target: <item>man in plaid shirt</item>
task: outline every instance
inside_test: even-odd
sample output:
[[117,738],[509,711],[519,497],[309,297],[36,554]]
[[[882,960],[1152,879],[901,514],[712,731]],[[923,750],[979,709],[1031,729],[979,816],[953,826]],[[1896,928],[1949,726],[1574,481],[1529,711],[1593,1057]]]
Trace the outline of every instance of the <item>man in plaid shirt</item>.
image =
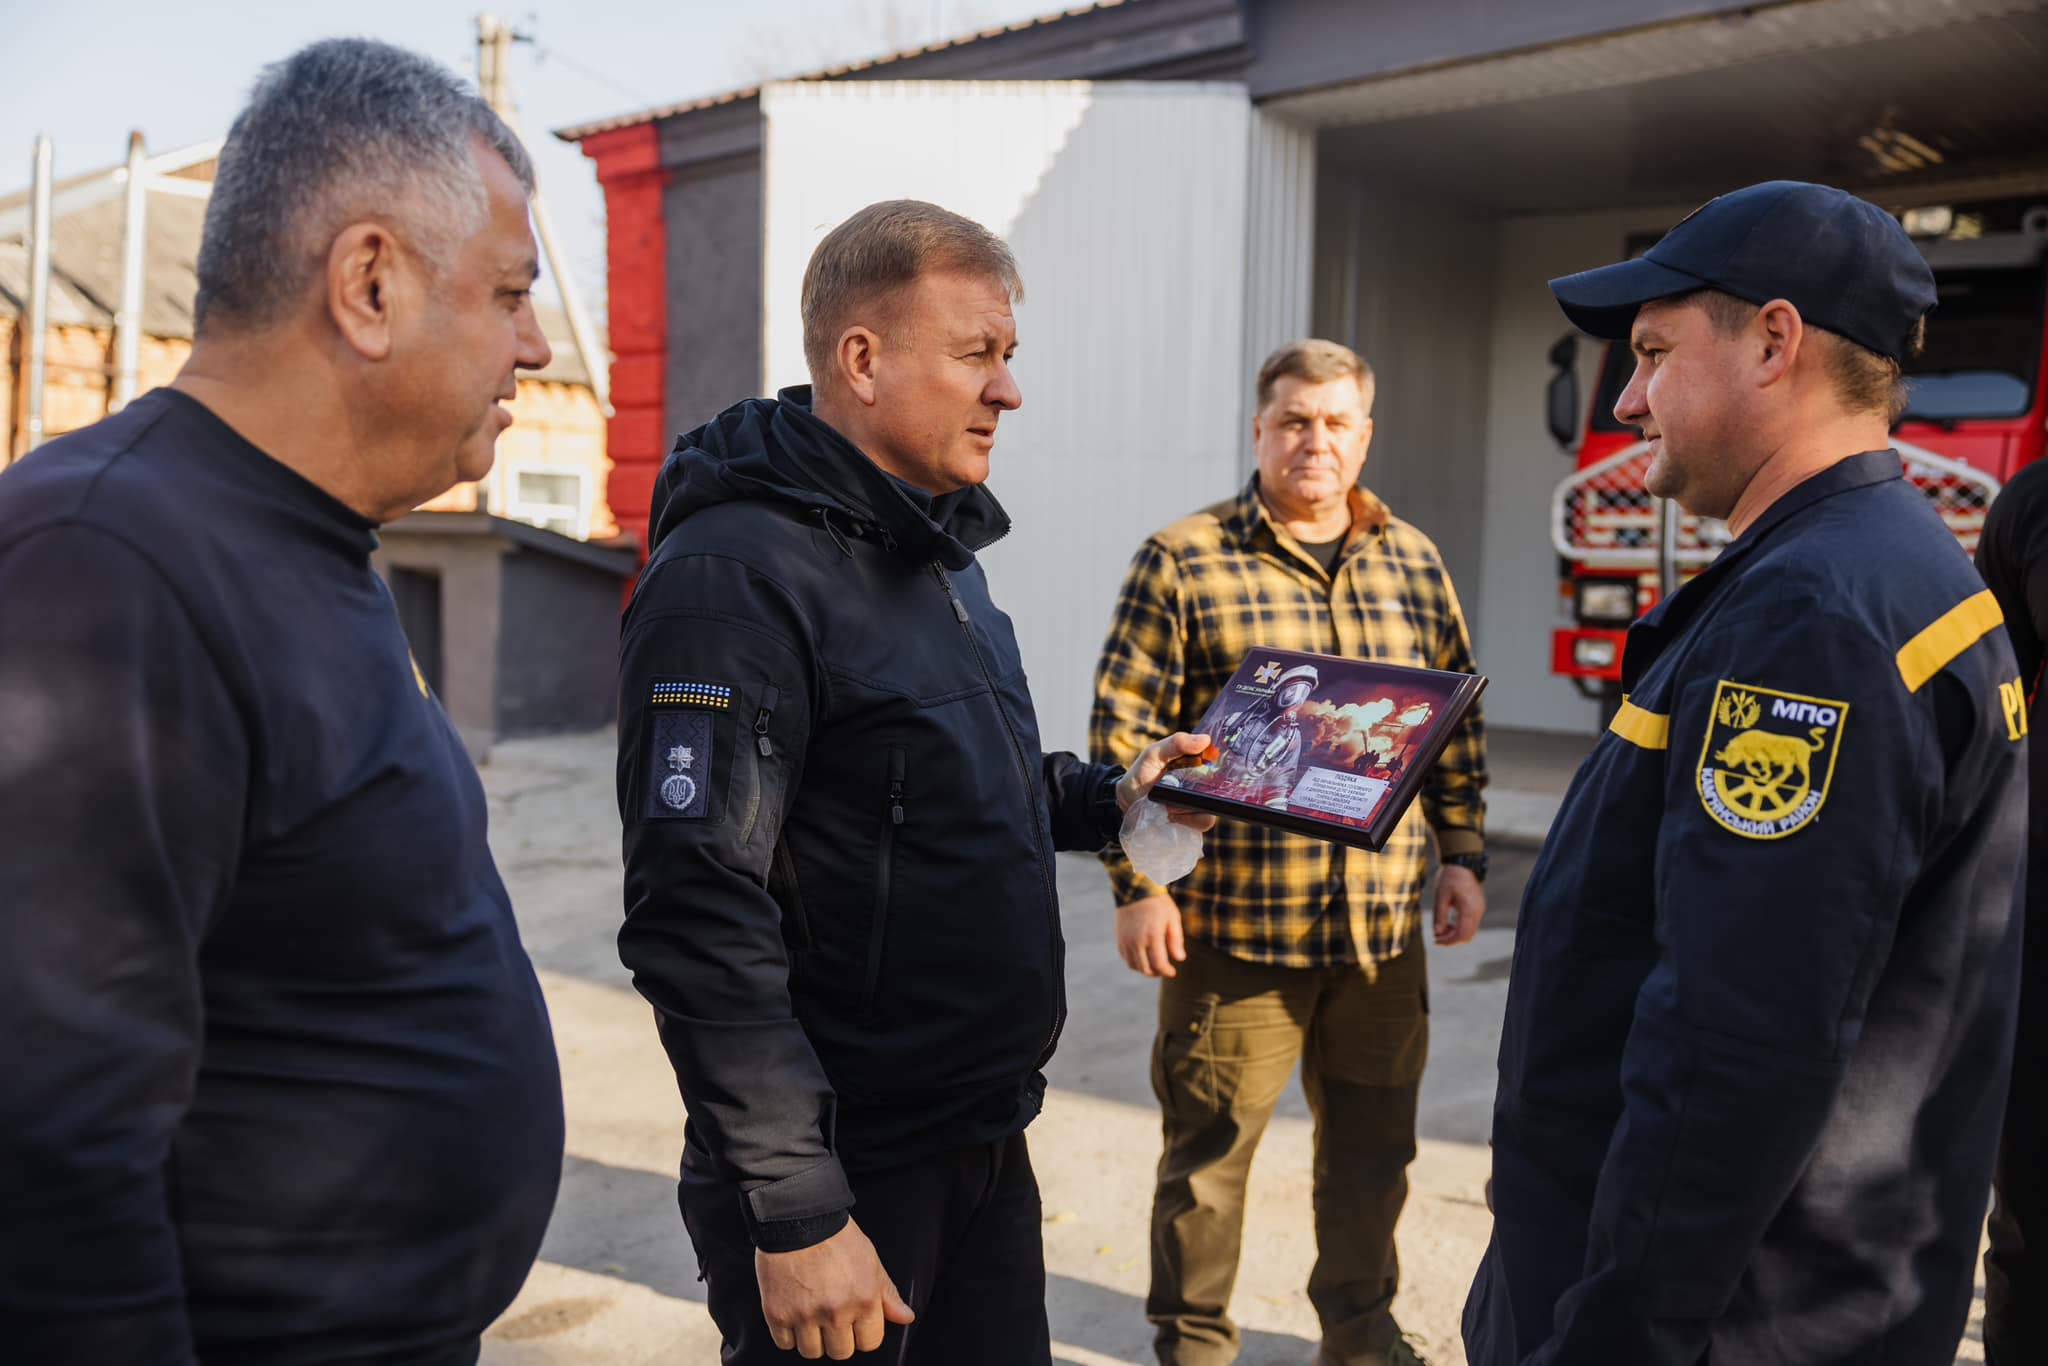
[[[1439,946],[1468,943],[1483,916],[1484,729],[1476,706],[1451,737],[1419,800],[1378,855],[1259,825],[1225,821],[1212,832],[1207,857],[1171,891],[1138,875],[1118,850],[1104,855],[1116,893],[1118,951],[1133,970],[1163,979],[1151,1074],[1165,1121],[1152,1222],[1152,1280],[1147,1306],[1163,1366],[1222,1366],[1236,1357],[1239,1334],[1227,1311],[1238,1262],[1246,1176],[1258,1141],[1298,1057],[1316,1126],[1313,1197],[1319,1258],[1307,1286],[1324,1331],[1318,1366],[1419,1362],[1390,1313],[1399,1277],[1393,1234],[1406,1194],[1427,1038],[1427,986],[1420,927],[1427,824],[1442,856],[1432,927]],[[1255,648],[1321,652],[1461,672],[1474,671],[1463,615],[1435,545],[1357,484],[1372,432],[1373,373],[1348,347],[1312,339],[1280,348],[1260,368],[1253,433],[1259,471],[1240,495],[1174,523],[1145,542],[1129,567],[1098,669],[1090,738],[1098,759],[1127,763],[1158,733],[1195,728],[1244,655]]]

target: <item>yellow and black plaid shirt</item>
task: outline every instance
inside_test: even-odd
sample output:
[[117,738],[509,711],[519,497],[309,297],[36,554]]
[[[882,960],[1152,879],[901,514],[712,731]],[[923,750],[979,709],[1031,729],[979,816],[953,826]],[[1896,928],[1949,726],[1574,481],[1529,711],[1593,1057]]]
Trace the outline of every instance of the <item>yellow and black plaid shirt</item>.
[[[1266,512],[1254,478],[1238,497],[1183,519],[1145,541],[1127,572],[1097,674],[1090,740],[1097,759],[1127,765],[1145,744],[1169,732],[1194,729],[1243,657],[1255,647],[1312,652],[1473,673],[1468,630],[1435,544],[1362,489],[1352,492],[1352,527],[1332,577]],[[1445,854],[1481,851],[1486,775],[1483,724],[1476,704],[1451,739],[1413,806],[1379,855],[1256,824],[1224,820],[1208,835],[1205,858],[1173,890],[1188,934],[1243,959],[1288,967],[1380,962],[1399,954],[1417,928],[1426,866],[1425,821]],[[1105,854],[1119,906],[1163,889],[1136,874],[1118,849]]]

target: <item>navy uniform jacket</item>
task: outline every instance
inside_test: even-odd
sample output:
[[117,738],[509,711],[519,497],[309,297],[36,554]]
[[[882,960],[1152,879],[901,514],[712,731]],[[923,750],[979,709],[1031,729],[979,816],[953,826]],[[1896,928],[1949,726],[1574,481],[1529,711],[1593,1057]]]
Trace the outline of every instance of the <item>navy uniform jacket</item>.
[[1628,702],[1574,779],[1522,906],[1503,1037],[1494,1133],[1495,1232],[1466,1308],[1464,1331],[1472,1364],[1949,1366],[1966,1320],[2006,1086],[2016,999],[2026,749],[2014,658],[1991,595],[1889,450],[1845,459],[1782,497],[1706,570],[1631,629],[1623,664]]

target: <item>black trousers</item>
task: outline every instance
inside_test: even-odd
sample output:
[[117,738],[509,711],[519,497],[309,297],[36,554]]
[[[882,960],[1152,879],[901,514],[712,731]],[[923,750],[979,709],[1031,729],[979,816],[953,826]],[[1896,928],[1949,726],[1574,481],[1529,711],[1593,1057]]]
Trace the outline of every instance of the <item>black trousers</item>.
[[[857,1203],[852,1215],[917,1319],[908,1329],[891,1323],[877,1352],[855,1354],[853,1361],[884,1366],[1049,1366],[1050,1358],[1039,1192],[1022,1133],[1005,1140],[956,1150],[903,1166],[850,1174]],[[706,1284],[709,1311],[723,1338],[722,1363],[733,1366],[802,1361],[796,1352],[775,1347],[761,1312],[753,1246],[748,1239],[737,1188],[700,1169],[686,1157],[679,1191],[683,1215]]]
[[2025,1366],[2048,1361],[2048,1093],[2041,1070],[2048,1065],[2048,915],[2030,905],[2018,1030],[2007,1110],[1996,1169],[1994,1206],[1989,1223],[1990,1247],[1985,1258],[1986,1296],[1984,1339],[1987,1366]]

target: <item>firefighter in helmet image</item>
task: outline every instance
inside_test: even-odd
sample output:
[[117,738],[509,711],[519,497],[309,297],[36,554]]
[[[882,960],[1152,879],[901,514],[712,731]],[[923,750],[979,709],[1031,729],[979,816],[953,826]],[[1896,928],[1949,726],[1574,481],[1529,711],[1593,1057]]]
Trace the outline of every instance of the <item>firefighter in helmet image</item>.
[[1219,729],[1221,740],[1220,777],[1240,800],[1285,809],[1302,751],[1301,725],[1298,713],[1320,682],[1316,667],[1304,663],[1280,674],[1273,696],[1258,699],[1226,717]]

